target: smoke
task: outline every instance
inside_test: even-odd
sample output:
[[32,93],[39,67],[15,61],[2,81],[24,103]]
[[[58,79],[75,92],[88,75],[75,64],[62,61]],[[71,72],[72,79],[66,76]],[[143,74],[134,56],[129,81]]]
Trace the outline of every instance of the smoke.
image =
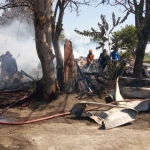
[[18,20],[14,20],[13,23],[8,26],[2,26],[0,30],[0,55],[4,54],[7,52],[5,51],[10,51],[16,60],[18,66],[18,70],[23,70],[28,73],[32,72],[34,68],[35,69],[36,69],[39,62],[39,58],[38,58],[36,50],[34,37],[31,28],[34,28],[25,23],[24,21],[23,23]]
[[[40,61],[37,54],[36,50],[34,34],[32,29],[33,27],[29,25],[25,22],[23,22],[19,20],[14,20],[13,23],[8,26],[2,26],[0,29],[0,55],[7,53],[6,52],[6,51],[10,51],[16,60],[18,66],[18,70],[23,70],[27,73],[31,75],[31,71],[33,73],[32,76],[36,77],[36,72],[32,71],[36,69],[37,69],[38,64]],[[72,42],[74,57],[77,58],[81,56],[86,57],[88,53],[89,49],[92,49],[96,59],[98,58],[102,50],[102,49],[95,50],[98,45],[97,43],[91,42],[90,42],[89,38],[83,37],[79,35],[75,34],[67,38]],[[61,44],[61,49],[62,55],[64,58],[64,44]],[[148,43],[147,47],[146,52],[149,52],[150,50],[150,46]],[[107,51],[109,52],[108,48],[106,46]],[[55,64],[56,66],[56,62],[54,62]]]
[[[37,67],[40,61],[37,54],[36,50],[34,33],[33,31],[33,27],[22,20],[17,20],[16,18],[11,24],[4,26],[3,25],[0,29],[0,55],[4,54],[7,52],[5,51],[10,51],[16,60],[18,67],[18,71],[22,70],[34,77],[38,76],[36,74]],[[91,42],[90,42],[88,38],[84,38],[81,36],[77,35],[73,35],[67,38],[71,41],[73,41],[72,42],[74,57],[77,58],[81,56],[86,57],[88,53],[89,49],[92,49],[94,54],[95,54],[95,58],[98,58],[101,51],[100,50],[96,50],[96,48],[98,45],[98,44]],[[65,43],[61,44],[61,49],[62,55],[64,58],[64,44]],[[56,67],[56,59],[54,59],[54,64]],[[42,75],[41,73],[40,78]]]
[[[81,57],[79,56],[87,57],[88,53],[89,53],[89,49],[92,49],[95,56],[95,59],[97,59],[102,51],[102,49],[97,49],[95,48],[99,46],[98,43],[94,42],[91,42],[89,38],[80,36],[80,35],[75,34],[67,38],[72,42],[72,44],[74,57],[77,58]],[[61,51],[64,58],[64,45],[61,45]]]

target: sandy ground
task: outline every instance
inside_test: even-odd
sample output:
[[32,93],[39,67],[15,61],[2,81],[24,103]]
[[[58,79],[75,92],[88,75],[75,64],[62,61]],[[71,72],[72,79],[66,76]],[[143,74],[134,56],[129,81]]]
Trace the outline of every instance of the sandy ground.
[[[120,127],[109,130],[100,129],[98,124],[94,122],[86,117],[78,118],[72,115],[68,115],[66,116],[43,121],[36,123],[21,125],[0,125],[0,150],[78,150],[76,149],[83,150],[140,150],[138,149],[146,150],[150,150],[150,141],[149,143],[150,135],[150,113],[143,113],[138,116],[137,120],[132,123],[125,126]],[[49,103],[42,101],[33,102],[28,105],[30,106],[24,107],[20,106],[11,108],[6,111],[0,119],[0,121],[23,121],[35,119],[42,117],[49,116],[57,113],[66,112],[70,110],[74,103],[81,101],[76,93],[72,95],[62,94],[59,99]],[[3,96],[5,95],[0,95],[0,109],[7,107],[6,102],[9,103],[23,96],[23,93],[16,96],[10,94]],[[85,96],[81,99],[90,101],[105,102],[97,97],[87,97]],[[105,108],[101,108],[102,111]]]

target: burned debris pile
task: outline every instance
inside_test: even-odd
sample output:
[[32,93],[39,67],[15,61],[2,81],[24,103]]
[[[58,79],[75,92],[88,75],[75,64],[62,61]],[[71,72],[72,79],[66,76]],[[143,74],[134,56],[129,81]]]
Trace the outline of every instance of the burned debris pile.
[[[141,80],[133,78],[125,77],[119,77],[118,79],[117,77],[115,88],[110,95],[111,101],[109,104],[99,103],[95,102],[91,102],[85,101],[75,104],[70,111],[70,112],[78,117],[81,117],[82,115],[87,116],[94,120],[102,127],[102,125],[106,128],[104,129],[109,129],[123,125],[131,122],[135,120],[136,119],[139,112],[150,111],[150,80],[145,79],[141,79]],[[93,113],[85,110],[87,106],[97,106],[99,108],[105,108],[108,110],[101,112],[103,111],[96,112],[98,113]]]
[[[96,61],[94,62],[96,67],[91,71],[87,68],[83,67],[85,66],[86,59],[80,58],[76,61],[78,69],[78,93],[94,92],[98,92],[106,91],[107,95],[105,98],[106,103],[101,103],[85,101],[75,104],[70,111],[70,112],[78,117],[87,116],[92,119],[100,125],[100,127],[104,126],[106,130],[123,125],[129,123],[133,121],[137,118],[139,112],[150,111],[150,65],[145,63],[143,65],[143,70],[142,74],[143,78],[141,79],[132,78],[133,73],[134,61],[133,59],[127,59],[120,62],[120,63],[124,64],[119,68],[110,72],[108,67],[103,72],[99,67]],[[89,111],[85,111],[87,106],[97,106],[96,109],[105,107],[106,111],[97,110],[97,113],[93,113]]]
[[[98,60],[93,59],[92,63],[87,66],[87,58],[81,57],[78,59],[74,59],[73,52],[70,41],[66,40],[65,47],[63,78],[64,86],[61,90],[66,93],[72,93],[76,92],[80,95],[81,94],[87,94],[92,95],[103,94],[108,96],[105,99],[106,103],[93,102],[86,101],[80,102],[74,105],[70,111],[65,114],[73,114],[79,117],[83,116],[81,115],[87,116],[92,119],[100,125],[100,127],[105,126],[105,129],[109,129],[123,125],[127,123],[132,122],[137,118],[139,112],[144,111],[150,111],[150,64],[143,64],[143,73],[142,71],[143,79],[137,79],[133,78],[134,59],[120,59],[117,63],[112,61],[108,62],[106,66],[104,67],[101,66]],[[34,84],[39,80],[34,78],[23,70],[17,71],[11,79],[6,76],[0,79],[0,93],[8,92],[12,92],[29,91],[30,87],[33,87],[31,90],[34,90]],[[86,108],[88,106],[96,106],[97,111],[93,114],[92,111],[87,111]],[[56,81],[54,86],[60,91],[59,83],[60,82]],[[98,111],[98,109],[103,107],[107,111]],[[24,100],[24,98],[23,101],[28,102]]]
[[1,93],[6,92],[19,92],[28,91],[32,84],[34,84],[36,81],[33,77],[29,75],[25,72],[22,69],[21,71],[17,71],[14,75],[13,78],[9,79],[11,78],[8,78],[8,76],[4,76],[3,78],[0,78],[0,91]]
[[[98,60],[95,60],[93,65],[93,69],[91,70],[90,71],[88,67],[86,67],[86,58],[82,57],[79,57],[81,58],[75,60],[78,72],[77,77],[77,87],[78,85],[77,91],[80,93],[95,92],[100,91],[98,92],[107,91],[111,91],[115,86],[115,82],[117,78],[118,77],[122,76],[123,77],[133,77],[134,59],[125,59],[121,60],[118,64],[118,66],[112,67],[113,66],[112,64],[108,64],[108,67],[105,68],[105,70],[101,70]],[[150,64],[148,64],[144,63],[143,66],[142,73],[143,79],[150,79]]]

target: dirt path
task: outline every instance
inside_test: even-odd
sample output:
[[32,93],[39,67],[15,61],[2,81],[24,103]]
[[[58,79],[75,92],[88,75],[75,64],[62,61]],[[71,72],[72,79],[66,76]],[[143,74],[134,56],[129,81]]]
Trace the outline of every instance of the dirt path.
[[[75,118],[74,116],[70,115],[60,118],[56,118],[42,122],[25,125],[14,126],[0,125],[0,150],[78,150],[76,149],[83,150],[136,150],[140,149],[145,150],[150,150],[150,141],[149,143],[150,136],[150,124],[149,120],[150,116],[149,114],[141,114],[138,118],[133,124],[108,130],[99,129],[99,125],[87,118]],[[62,112],[70,110],[74,103],[78,102],[77,95],[62,95],[60,99],[49,104],[41,101],[34,103],[34,108],[32,104],[28,107],[18,107],[9,109],[3,116],[14,120],[24,120],[38,118],[49,115],[54,114],[57,112]],[[92,99],[86,97],[85,99],[91,101],[101,101],[100,99],[91,97]]]
[[80,123],[77,120],[75,124],[65,123],[51,123],[48,121],[43,123],[39,124],[26,125],[17,127],[9,126],[0,129],[1,134],[0,139],[1,147],[2,145],[7,148],[1,150],[32,150],[60,150],[58,149],[65,150],[74,150],[78,149],[85,150],[101,150],[99,149],[106,150],[129,150],[127,149],[134,150],[140,149],[145,150],[149,150],[150,148],[149,137],[150,139],[150,131],[144,131],[129,129],[125,129],[125,127],[117,128],[109,130],[98,130],[98,125],[89,125],[86,123]]

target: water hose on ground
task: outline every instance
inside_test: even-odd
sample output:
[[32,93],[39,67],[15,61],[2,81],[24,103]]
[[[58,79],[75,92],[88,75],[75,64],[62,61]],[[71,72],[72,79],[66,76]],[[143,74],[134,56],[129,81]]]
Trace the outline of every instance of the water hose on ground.
[[[65,115],[69,115],[72,113],[68,112],[64,112],[64,113],[57,114],[50,116],[37,119],[27,121],[21,122],[0,122],[0,124],[7,125],[20,125],[32,123],[38,122],[46,120],[51,119],[58,117],[67,116]],[[108,103],[110,104],[114,104],[118,102],[130,102],[134,100],[123,100],[121,101],[116,101]],[[85,110],[87,111],[91,111],[96,109],[101,108],[101,106],[99,107],[95,107],[88,109]],[[5,111],[8,110],[11,106],[12,108],[12,105],[8,107],[3,110],[2,112],[4,112],[5,109]]]

